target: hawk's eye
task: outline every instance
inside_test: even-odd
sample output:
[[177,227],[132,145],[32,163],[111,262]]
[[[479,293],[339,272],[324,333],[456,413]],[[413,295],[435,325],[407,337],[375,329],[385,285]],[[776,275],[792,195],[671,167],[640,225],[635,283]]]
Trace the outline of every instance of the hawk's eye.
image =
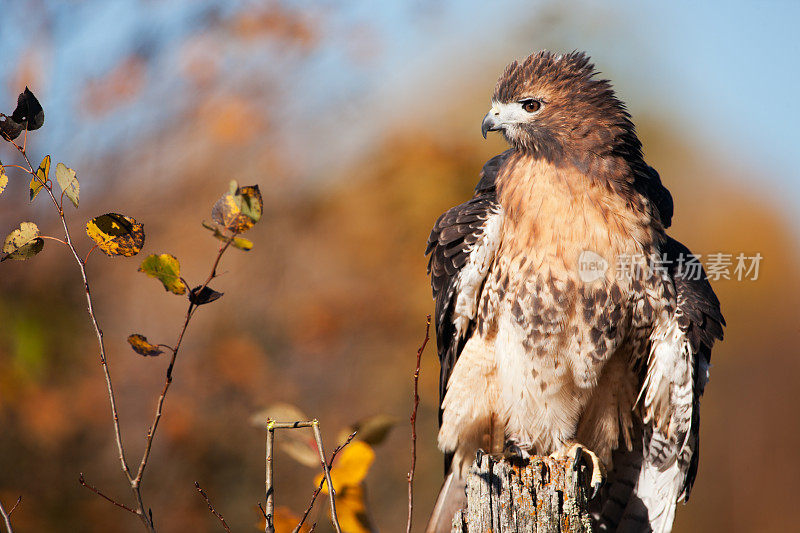
[[538,111],[541,107],[541,102],[537,100],[533,99],[529,99],[521,101],[522,106],[525,111],[531,113]]

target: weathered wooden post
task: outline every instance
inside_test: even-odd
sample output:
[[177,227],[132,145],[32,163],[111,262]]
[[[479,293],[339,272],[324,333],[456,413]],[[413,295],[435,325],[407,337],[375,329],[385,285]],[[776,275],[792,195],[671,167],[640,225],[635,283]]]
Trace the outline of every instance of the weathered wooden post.
[[592,528],[588,508],[587,489],[583,479],[585,468],[582,464],[576,471],[571,461],[554,459],[550,457],[532,457],[527,465],[517,466],[506,460],[497,460],[487,455],[479,455],[472,467],[467,478],[467,506],[454,516],[452,533],[559,533],[592,533]]

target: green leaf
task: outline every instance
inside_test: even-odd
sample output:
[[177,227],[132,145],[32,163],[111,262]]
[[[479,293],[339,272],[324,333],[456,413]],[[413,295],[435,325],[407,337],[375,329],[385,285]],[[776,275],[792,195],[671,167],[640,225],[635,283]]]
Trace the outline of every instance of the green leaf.
[[231,182],[229,191],[222,196],[214,205],[212,209],[212,219],[226,229],[234,233],[241,233],[248,230],[261,219],[263,208],[263,201],[258,186],[238,187],[235,180]]
[[[233,237],[232,246],[244,251],[250,251],[254,246],[253,242],[247,239],[239,237]],[[223,242],[227,242],[230,238],[221,232],[218,227],[216,227],[204,221],[202,224],[204,228],[212,231],[214,237]]]
[[132,334],[126,339],[134,351],[143,356],[158,356],[164,352],[159,347],[148,342],[147,338],[140,334]]
[[36,172],[36,177],[32,177],[29,187],[29,191],[30,201],[33,201],[45,185],[49,177],[49,173],[51,162],[51,158],[47,154],[40,164]]
[[139,271],[144,273],[161,281],[167,291],[180,295],[185,294],[187,288],[180,276],[180,264],[176,257],[169,254],[162,254],[160,255],[151,255],[144,259],[139,269]]
[[65,195],[69,198],[73,205],[77,208],[79,204],[79,183],[74,170],[67,167],[62,163],[58,163],[56,169],[56,179]]
[[8,183],[8,177],[2,164],[0,164],[0,193],[1,195],[4,191]]
[[242,198],[241,205],[241,212],[252,219],[254,223],[258,222],[262,216],[263,206],[263,200],[258,185],[240,187],[237,194]]
[[130,217],[115,213],[108,213],[90,220],[87,224],[87,235],[96,242],[99,248],[109,256],[119,255],[129,257],[138,254],[144,244],[145,236],[142,225]]
[[25,260],[37,254],[43,249],[44,241],[39,235],[39,230],[36,224],[31,222],[22,222],[20,228],[13,231],[6,237],[3,248],[4,255],[0,262],[7,259],[18,260]]

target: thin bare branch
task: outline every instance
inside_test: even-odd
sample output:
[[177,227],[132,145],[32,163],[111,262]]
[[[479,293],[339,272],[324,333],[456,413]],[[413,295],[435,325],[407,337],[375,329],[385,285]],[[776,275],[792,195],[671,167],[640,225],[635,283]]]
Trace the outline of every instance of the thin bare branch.
[[230,529],[224,519],[222,515],[215,509],[207,495],[201,487],[198,482],[195,482],[195,486],[198,491],[205,501],[208,507],[212,514],[218,518],[222,525],[225,530],[230,533]]
[[328,487],[331,517],[336,533],[341,533],[341,529],[338,521],[338,517],[336,512],[335,497],[335,489],[332,483],[330,475],[330,470],[329,466],[326,462],[323,444],[319,427],[318,419],[314,419],[312,425],[313,430],[320,458],[321,465],[323,469]]
[[8,512],[8,517],[10,518],[13,513],[22,500],[22,496],[20,495],[13,506],[12,507]]
[[39,235],[39,238],[56,241],[60,243],[68,246],[68,245],[64,240],[58,239],[59,238],[43,235]]
[[7,533],[14,533],[10,522],[10,513],[6,513],[6,512],[0,501],[0,518],[2,518],[4,525],[6,529]]
[[134,515],[138,515],[137,511],[115,500],[101,492],[101,491],[87,482],[82,472],[79,477],[79,483],[84,487],[88,489],[104,499],[108,501],[116,506],[128,511],[134,514]]
[[[325,482],[324,476],[320,481],[312,496],[311,500],[304,513],[298,525],[293,529],[292,533],[298,533],[309,515],[314,505],[317,498],[323,487]],[[332,466],[335,459],[340,450],[341,450],[351,442],[356,435],[357,431],[350,434],[343,444],[335,448],[331,456],[329,463]],[[317,525],[315,523],[311,530]]]
[[4,168],[16,168],[21,170],[27,173],[29,173],[28,169],[25,168],[19,165],[13,164],[3,164],[5,165],[0,165],[1,166]]
[[99,245],[97,244],[95,244],[87,253],[84,259],[83,260],[84,264],[86,263],[93,252],[97,249]]
[[430,313],[426,318],[426,324],[425,337],[417,352],[415,370],[413,376],[413,388],[414,396],[412,412],[410,417],[411,431],[411,463],[410,470],[407,476],[408,482],[408,511],[406,532],[411,533],[413,517],[413,486],[416,464],[416,443],[417,439],[416,428],[416,420],[419,403],[418,384],[420,371],[421,359],[422,354],[429,340],[429,336],[431,320]]
[[265,533],[274,533],[274,500],[273,477],[273,456],[275,423],[270,418],[267,422],[267,434],[265,455],[266,459],[265,483],[266,499],[265,526]]

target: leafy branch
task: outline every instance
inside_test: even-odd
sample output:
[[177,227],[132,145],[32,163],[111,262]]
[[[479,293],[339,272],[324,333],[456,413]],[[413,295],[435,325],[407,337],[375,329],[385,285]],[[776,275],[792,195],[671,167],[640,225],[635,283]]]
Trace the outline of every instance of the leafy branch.
[[[99,356],[104,375],[111,410],[114,433],[121,468],[127,479],[136,503],[134,507],[117,502],[86,482],[81,473],[80,484],[119,507],[136,514],[148,532],[156,532],[152,512],[143,502],[141,484],[148,461],[168,390],[172,382],[175,362],[190,321],[199,307],[217,300],[222,294],[210,288],[209,283],[217,277],[217,270],[223,255],[231,246],[247,251],[253,248],[253,243],[238,236],[259,221],[264,207],[258,186],[239,187],[235,181],[231,182],[229,190],[213,205],[212,216],[215,224],[203,223],[222,242],[208,276],[204,282],[187,292],[187,284],[180,274],[180,265],[177,259],[169,254],[151,255],[142,262],[139,271],[160,280],[167,291],[180,295],[187,294],[190,303],[174,347],[164,344],[151,345],[143,335],[137,333],[127,337],[131,347],[142,356],[159,356],[164,348],[172,352],[162,390],[157,402],[155,414],[146,436],[146,445],[135,473],[126,457],[116,401],[103,335],[95,310],[86,265],[93,251],[99,249],[107,255],[128,257],[137,255],[144,245],[145,237],[143,225],[132,218],[118,213],[108,213],[91,219],[86,225],[86,233],[95,243],[85,255],[80,254],[74,243],[64,211],[65,196],[77,209],[79,205],[80,186],[76,172],[62,163],[56,164],[55,179],[61,189],[61,194],[54,192],[54,183],[50,178],[51,158],[47,154],[35,170],[27,151],[27,132],[40,128],[44,122],[44,110],[28,87],[19,96],[16,109],[10,116],[0,113],[0,135],[17,150],[26,165],[0,165],[0,195],[9,183],[5,168],[14,168],[30,175],[29,199],[32,203],[43,189],[50,197],[61,223],[64,238],[40,235],[38,226],[32,222],[24,222],[6,237],[0,262],[7,260],[26,260],[41,252],[47,239],[58,242],[68,247],[77,265],[83,283],[88,313],[97,339]],[[22,146],[14,141],[24,132]],[[10,532],[7,515],[1,512]]]

